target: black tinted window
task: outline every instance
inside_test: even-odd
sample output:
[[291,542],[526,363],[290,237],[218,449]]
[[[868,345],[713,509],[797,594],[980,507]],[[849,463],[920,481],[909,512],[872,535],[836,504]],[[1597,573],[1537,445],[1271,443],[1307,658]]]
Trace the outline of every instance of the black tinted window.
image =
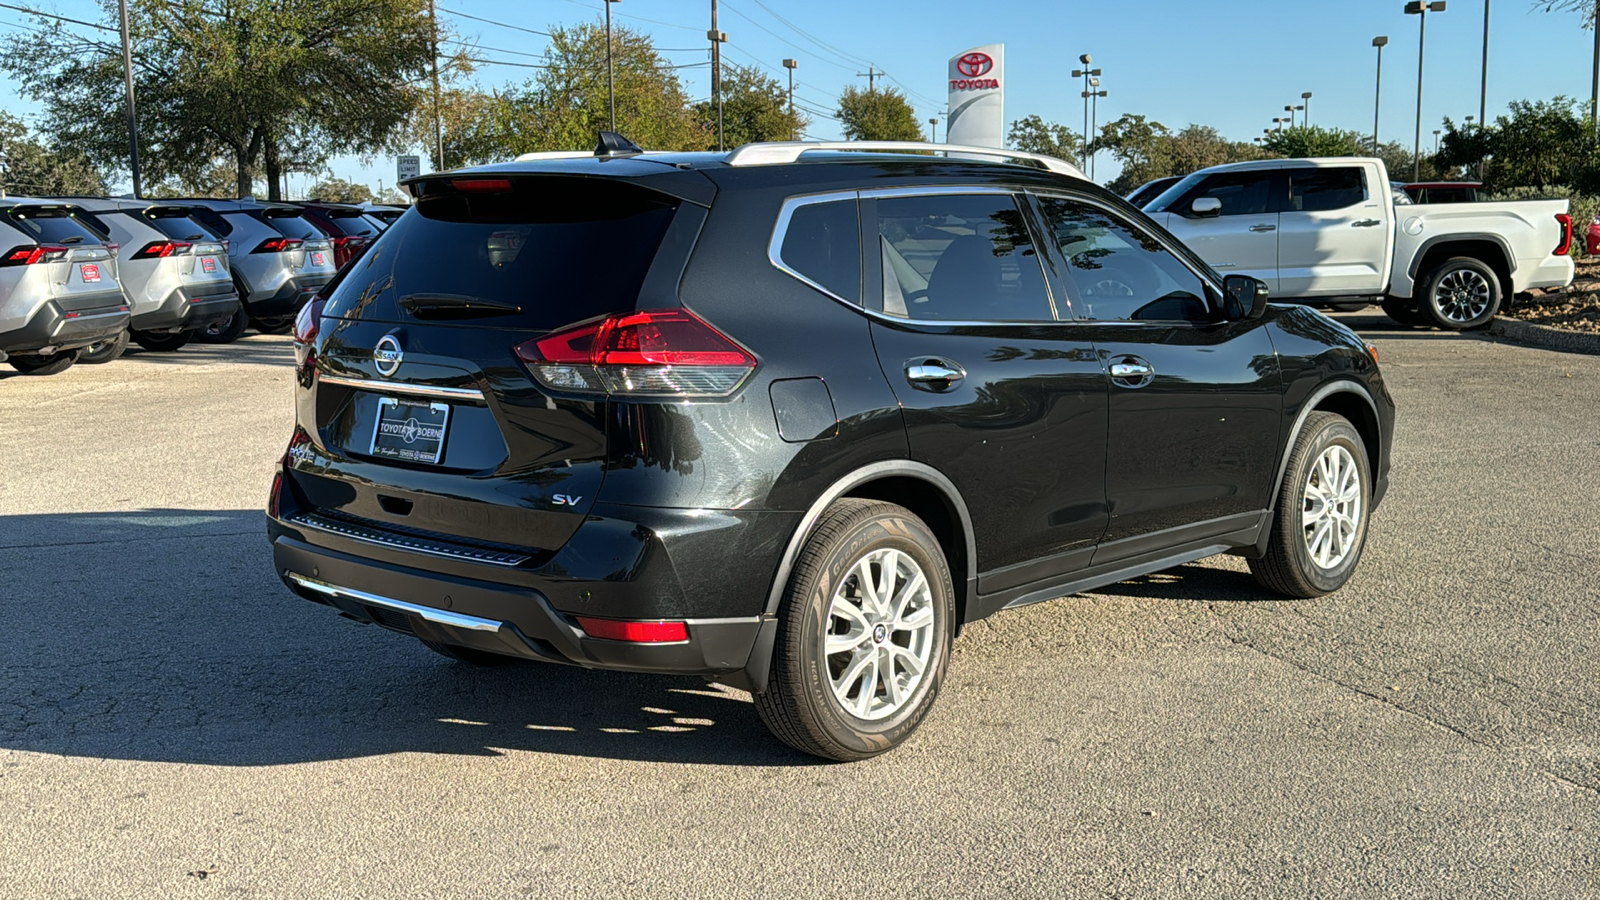
[[485,324],[548,330],[598,316],[637,308],[640,289],[676,211],[676,201],[659,193],[600,179],[542,177],[517,179],[514,191],[479,195],[446,194],[420,202],[416,211],[391,226],[351,269],[327,306],[327,315],[396,320],[410,317],[398,307],[400,299],[423,294],[475,298],[518,308],[520,312],[481,320]]
[[1206,197],[1215,198],[1221,202],[1220,216],[1245,215],[1266,213],[1270,210],[1271,188],[1276,174],[1272,171],[1247,171],[1213,175],[1207,178],[1198,191],[1187,197],[1180,212],[1188,214],[1194,200]]
[[883,270],[882,311],[890,315],[922,320],[1055,321],[1037,255],[1021,212],[1012,197],[1003,195],[945,195],[881,199],[877,201],[877,230]]
[[311,222],[298,213],[271,209],[257,216],[285,237],[305,241],[324,239],[326,235]]
[[104,240],[84,224],[74,220],[71,211],[58,207],[14,207],[5,214],[6,220],[40,243],[60,243],[67,244],[100,243]]
[[348,210],[333,210],[328,213],[332,226],[344,235],[353,236],[374,236],[381,230],[358,211]]
[[217,211],[204,207],[196,207],[191,211],[191,215],[213,233],[221,237],[227,237],[234,229],[233,224]]
[[780,250],[780,258],[786,266],[837,295],[856,303],[860,303],[860,243],[857,204],[853,199],[809,204],[796,208],[791,216]]
[[1068,289],[1079,318],[1102,320],[1208,321],[1210,317],[1203,280],[1149,235],[1095,207],[1060,198],[1041,198],[1050,228],[1068,264]]
[[1289,169],[1290,199],[1286,211],[1310,212],[1341,209],[1362,203],[1366,200],[1365,184],[1362,170],[1358,167],[1335,167],[1337,168]]
[[157,229],[167,238],[179,241],[204,241],[213,237],[202,224],[183,212],[164,210],[145,211],[141,217],[148,225]]

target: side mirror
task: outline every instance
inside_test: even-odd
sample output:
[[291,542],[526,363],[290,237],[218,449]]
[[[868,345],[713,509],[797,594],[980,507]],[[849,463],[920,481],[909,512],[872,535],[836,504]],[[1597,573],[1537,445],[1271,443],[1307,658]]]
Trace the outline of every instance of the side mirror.
[[1193,201],[1190,208],[1192,213],[1199,217],[1213,217],[1219,215],[1222,207],[1220,199],[1213,197],[1200,197]]
[[1269,289],[1265,282],[1247,275],[1231,274],[1224,278],[1224,288],[1225,296],[1223,310],[1225,320],[1232,321],[1259,318],[1264,314],[1269,294]]

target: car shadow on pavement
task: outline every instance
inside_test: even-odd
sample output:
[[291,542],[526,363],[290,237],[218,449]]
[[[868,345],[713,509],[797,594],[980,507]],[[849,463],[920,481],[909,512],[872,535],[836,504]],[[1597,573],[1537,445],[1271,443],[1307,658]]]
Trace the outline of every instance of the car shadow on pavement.
[[1171,601],[1177,603],[1245,603],[1260,604],[1297,602],[1260,587],[1249,573],[1213,567],[1198,563],[1190,563],[1097,589],[1095,593]]
[[440,657],[407,636],[341,619],[333,610],[292,596],[274,574],[260,511],[153,509],[118,513],[0,516],[0,635],[0,749],[88,757],[237,766],[275,765],[409,752],[481,755],[527,752],[679,763],[792,766],[819,762],[779,744],[762,726],[747,694],[696,678],[600,672],[530,661],[480,669]]

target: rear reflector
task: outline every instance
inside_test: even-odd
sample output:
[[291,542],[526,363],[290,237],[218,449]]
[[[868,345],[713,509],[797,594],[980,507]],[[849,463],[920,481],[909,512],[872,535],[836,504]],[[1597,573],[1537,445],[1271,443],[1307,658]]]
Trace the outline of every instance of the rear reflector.
[[579,616],[577,620],[580,626],[590,637],[638,643],[670,643],[687,641],[688,637],[685,623],[680,621],[626,621]]
[[1562,213],[1555,216],[1560,226],[1560,235],[1557,247],[1553,250],[1553,255],[1564,256],[1569,254],[1572,236],[1572,220],[1570,214]]
[[757,364],[754,356],[686,308],[639,311],[587,321],[516,346],[515,351],[543,385],[559,391],[655,397],[725,396],[735,391]]

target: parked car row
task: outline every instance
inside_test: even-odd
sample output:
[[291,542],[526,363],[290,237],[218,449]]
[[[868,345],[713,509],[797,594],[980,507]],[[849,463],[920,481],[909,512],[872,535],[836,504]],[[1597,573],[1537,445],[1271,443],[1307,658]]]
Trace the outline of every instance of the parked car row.
[[249,326],[265,333],[287,333],[298,310],[404,210],[313,201],[295,203],[199,198],[163,199],[56,197],[0,199],[0,247],[9,247],[0,258],[0,359],[24,374],[56,374],[78,362],[105,363],[119,358],[131,341],[148,351],[174,352],[196,339],[213,343],[231,342]]

